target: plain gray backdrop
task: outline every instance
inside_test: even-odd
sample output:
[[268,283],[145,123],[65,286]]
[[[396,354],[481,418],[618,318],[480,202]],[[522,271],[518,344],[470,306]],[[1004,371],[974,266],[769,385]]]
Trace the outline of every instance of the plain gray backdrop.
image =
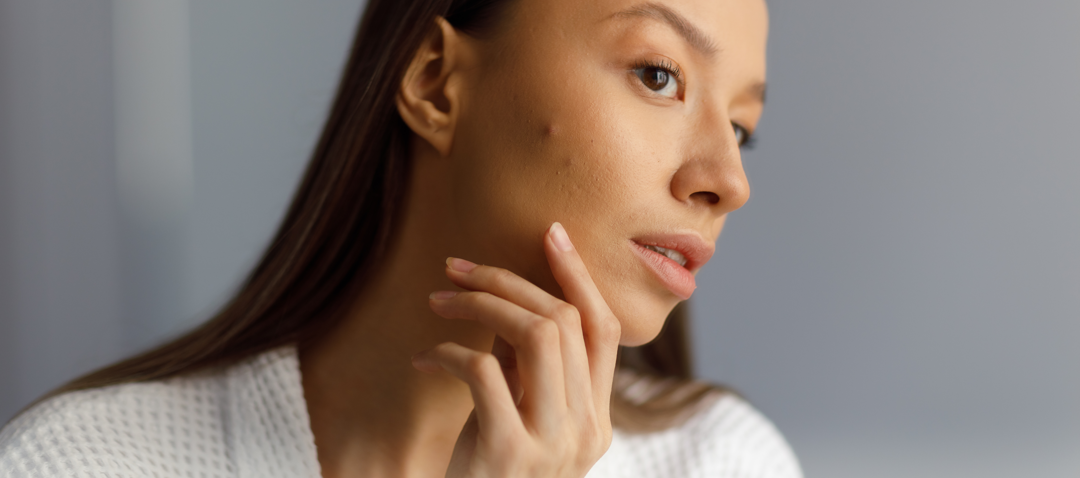
[[[753,193],[747,205],[732,215],[693,300],[696,355],[701,376],[732,385],[766,413],[788,437],[810,477],[1080,477],[1080,105],[1080,4],[1074,0],[920,0],[896,2],[774,0],[771,4],[769,95],[757,148],[744,155]],[[212,313],[251,265],[279,221],[318,132],[362,5],[360,0],[308,2],[233,0],[225,2],[170,0],[186,14],[149,17],[131,1],[0,0],[0,421],[62,381],[174,335]],[[152,215],[129,192],[133,127],[154,127],[155,121],[180,122],[163,130],[183,153],[165,165],[184,178],[168,215]],[[169,85],[139,72],[145,57],[188,73]],[[129,83],[168,92],[159,103],[146,103]],[[130,28],[162,21],[171,29]],[[131,122],[133,107],[150,120]]]

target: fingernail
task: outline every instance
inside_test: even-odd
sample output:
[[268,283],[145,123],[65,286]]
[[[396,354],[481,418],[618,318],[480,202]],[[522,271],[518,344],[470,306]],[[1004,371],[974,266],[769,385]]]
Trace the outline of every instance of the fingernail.
[[412,366],[421,372],[430,373],[436,372],[441,368],[438,363],[427,357],[425,351],[416,354],[412,356],[411,361]]
[[452,257],[448,257],[446,261],[447,266],[456,271],[461,272],[469,272],[476,268],[477,264],[471,262],[466,260]]
[[450,291],[437,291],[429,294],[429,299],[436,300],[447,300],[452,298],[456,296],[458,292]]
[[551,236],[554,243],[558,249],[564,252],[572,251],[573,246],[564,228],[559,222],[554,222],[550,229]]

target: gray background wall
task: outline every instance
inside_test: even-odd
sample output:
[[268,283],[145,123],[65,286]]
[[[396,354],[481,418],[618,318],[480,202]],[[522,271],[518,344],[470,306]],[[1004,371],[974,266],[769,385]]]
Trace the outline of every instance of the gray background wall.
[[[858,2],[773,0],[769,98],[758,148],[745,155],[753,192],[748,206],[734,214],[695,296],[695,343],[701,376],[735,385],[787,434],[811,477],[1076,477],[1080,471],[1080,228],[1080,27],[1080,4],[1072,0]],[[51,386],[186,328],[214,309],[263,247],[292,191],[325,112],[362,0],[323,1],[316,5],[264,0],[139,2],[0,0],[0,421]],[[163,177],[181,177],[185,188],[169,192],[150,187]],[[164,68],[188,72],[165,80],[146,73]]]

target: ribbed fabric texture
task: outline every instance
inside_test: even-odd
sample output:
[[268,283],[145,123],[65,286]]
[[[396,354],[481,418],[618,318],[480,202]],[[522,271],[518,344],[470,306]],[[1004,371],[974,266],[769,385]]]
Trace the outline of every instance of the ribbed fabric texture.
[[[64,394],[37,405],[0,430],[0,477],[124,477],[271,478],[320,477],[320,471],[304,398],[295,348],[290,346],[264,353],[220,372],[196,375],[156,382],[125,384]],[[725,395],[682,425],[660,433],[627,434],[616,431],[610,448],[587,476],[591,478],[653,477],[690,478],[801,478],[799,465],[785,441],[770,423],[745,402],[733,395]]]

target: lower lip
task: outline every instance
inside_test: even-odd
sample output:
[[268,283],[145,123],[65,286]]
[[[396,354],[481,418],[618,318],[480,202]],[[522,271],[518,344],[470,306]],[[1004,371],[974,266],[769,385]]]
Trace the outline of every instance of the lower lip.
[[696,280],[689,270],[663,255],[647,248],[633,241],[633,248],[664,286],[680,299],[685,300],[689,299],[696,287]]

